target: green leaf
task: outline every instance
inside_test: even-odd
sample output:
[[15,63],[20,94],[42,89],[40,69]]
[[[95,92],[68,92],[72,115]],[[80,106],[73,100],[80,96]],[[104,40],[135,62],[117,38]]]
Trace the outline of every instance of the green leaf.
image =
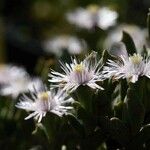
[[141,90],[143,90],[143,102],[145,109],[145,110],[147,114],[150,113],[150,99],[149,101],[150,92],[149,88],[150,82],[149,78],[145,77],[143,77],[143,84],[141,86]]
[[118,142],[123,145],[126,145],[129,141],[130,140],[129,135],[129,131],[128,129],[122,121],[117,118],[113,117],[115,118],[112,118],[110,119],[111,123],[111,128],[110,133],[113,139],[114,139]]
[[130,150],[130,149],[133,150],[135,149],[136,150],[148,149],[149,147],[146,146],[146,141],[147,143],[150,139],[150,124],[148,124],[144,126],[140,129],[140,131],[133,139],[126,147],[126,148]]
[[146,55],[147,56],[148,55],[148,51],[146,45],[143,45],[142,55],[145,56]]
[[[150,12],[149,12],[148,11],[147,22],[148,33],[148,37],[150,41]],[[149,10],[150,11],[150,8]]]
[[49,143],[50,141],[50,137],[46,128],[42,123],[37,123],[36,126],[35,130],[31,133],[33,134],[36,134],[39,128],[41,131],[43,131],[43,132],[48,140]]
[[77,97],[77,99],[81,105],[87,112],[91,114],[93,110],[92,111],[93,107],[92,109],[93,105],[93,101],[92,98],[94,91],[90,88],[87,86],[81,86],[83,85],[79,86],[75,92],[75,93]]
[[104,64],[106,63],[108,59],[114,59],[115,57],[110,54],[107,50],[104,50],[102,54],[101,63]]
[[70,114],[71,115],[68,115],[66,116],[72,127],[78,132],[80,136],[84,137],[85,136],[84,125],[80,122],[82,121],[80,121],[74,116]]
[[138,83],[134,84],[129,85],[129,87],[127,91],[127,94],[125,98],[123,112],[123,119],[125,123],[129,126],[131,132],[131,136],[132,134],[133,136],[138,132],[141,127],[142,123],[143,123],[145,114],[145,110],[144,106],[142,102],[142,98],[140,94],[141,94],[140,91],[138,84]]
[[113,139],[115,140],[123,146],[125,146],[129,141],[130,140],[129,135],[130,135],[129,132],[128,128],[125,125],[120,119],[114,117],[110,119],[106,118],[107,117],[103,118],[101,118],[103,117],[99,118],[100,127],[101,127],[103,131]]
[[124,79],[120,81],[120,92],[121,100],[123,101],[125,97],[127,92],[127,88],[128,88],[126,79]]
[[123,36],[121,41],[125,44],[128,54],[132,55],[137,52],[136,49],[136,47],[132,38],[127,32],[123,31]]
[[81,141],[82,144],[82,148],[80,149],[85,149],[86,150],[88,149],[93,150],[91,149],[95,150],[100,146],[98,145],[101,145],[106,139],[106,137],[104,133],[101,129],[96,129],[96,131],[93,131],[92,134],[88,135],[86,138]]
[[122,110],[124,103],[120,100],[120,96],[118,95],[119,96],[115,98],[112,104],[113,106],[114,112],[114,116],[118,118],[122,119]]

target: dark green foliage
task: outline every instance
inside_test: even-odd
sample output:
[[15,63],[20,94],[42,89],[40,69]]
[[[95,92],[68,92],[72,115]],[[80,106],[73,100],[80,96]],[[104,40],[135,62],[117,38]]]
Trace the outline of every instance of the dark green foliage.
[[144,120],[145,113],[145,109],[143,104],[142,101],[141,93],[139,93],[139,89],[135,86],[137,86],[136,84],[134,85],[130,85],[128,89],[127,94],[124,101],[123,116],[123,120],[127,126],[128,126],[130,130],[130,134],[134,136],[139,130],[141,127]]
[[113,117],[115,118],[108,119],[106,116],[106,118],[102,117],[104,118],[99,118],[100,127],[101,127],[103,131],[104,129],[105,134],[110,138],[114,139],[115,140],[120,144],[123,146],[124,146],[129,142],[130,138],[130,134],[129,130],[123,122],[117,118]]
[[148,40],[150,40],[150,12],[149,12],[147,17],[147,21],[148,33]]
[[144,126],[140,129],[139,133],[131,140],[131,142],[125,147],[130,150],[134,149],[139,150],[144,150],[149,149],[150,134],[150,126],[149,124]]
[[128,52],[128,54],[133,55],[135,52],[136,54],[136,47],[133,40],[129,34],[125,31],[123,31],[123,34],[122,41],[125,45]]

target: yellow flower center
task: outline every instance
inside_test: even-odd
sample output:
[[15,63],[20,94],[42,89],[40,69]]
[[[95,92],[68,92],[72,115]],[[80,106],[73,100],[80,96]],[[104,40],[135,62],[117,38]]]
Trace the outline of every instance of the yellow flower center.
[[92,13],[94,14],[97,13],[98,9],[99,9],[98,5],[97,5],[91,4],[93,5],[89,5],[87,8],[87,10],[88,10]]
[[48,93],[49,92],[42,92],[38,94],[38,97],[42,100],[47,101],[49,96]]
[[74,66],[74,71],[78,72],[82,72],[84,68],[82,64],[78,64]]
[[133,56],[129,57],[129,59],[130,59],[132,63],[136,65],[136,64],[140,64],[142,62],[143,58],[140,54],[135,54],[134,52]]

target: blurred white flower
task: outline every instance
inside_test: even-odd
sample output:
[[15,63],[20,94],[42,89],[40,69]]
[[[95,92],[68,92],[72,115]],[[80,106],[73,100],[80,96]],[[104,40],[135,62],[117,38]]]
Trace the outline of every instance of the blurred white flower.
[[69,91],[71,92],[78,88],[81,85],[85,86],[86,85],[92,88],[93,89],[104,89],[95,82],[102,81],[102,78],[100,70],[101,69],[100,65],[100,61],[97,61],[97,54],[96,52],[92,52],[89,56],[86,57],[83,61],[79,62],[75,59],[72,59],[72,63],[71,64],[65,63],[66,64],[61,63],[61,67],[64,73],[63,74],[52,70],[50,74],[48,75],[52,78],[48,80],[51,82],[52,82],[54,87],[63,87],[63,90]]
[[13,65],[2,64],[1,66],[0,64],[0,84],[5,84],[6,82],[6,84],[10,83],[10,82],[15,80],[19,77],[21,77],[28,76],[28,75],[24,68],[15,66]]
[[103,70],[103,74],[105,78],[109,78],[112,77],[114,79],[126,78],[129,82],[135,83],[135,82],[139,80],[137,79],[141,76],[148,76],[146,77],[150,78],[150,62],[148,58],[145,58],[145,59],[139,54],[135,54],[135,53],[131,56],[127,57],[121,56],[120,60],[117,61],[109,60],[108,59],[107,66],[104,66]]
[[98,13],[97,16],[97,26],[104,30],[105,30],[111,26],[115,25],[116,24],[116,20],[118,17],[118,15],[116,11],[113,11],[111,10],[107,7],[103,7],[99,9],[97,13]]
[[67,50],[70,54],[79,54],[83,52],[87,47],[87,45],[84,40],[81,40],[76,37],[67,35],[59,35],[61,36],[57,36],[51,39],[49,39],[43,42],[43,46],[46,52],[49,53],[53,53],[58,56],[61,56],[63,52],[63,50]]
[[9,95],[13,97],[11,98],[17,98],[17,96],[21,93],[28,92],[28,90],[33,91],[34,86],[37,86],[35,87],[40,88],[42,84],[42,81],[38,78],[30,78],[29,74],[26,72],[24,68],[19,67],[11,65],[4,65],[0,71],[0,83],[1,85],[0,90],[0,94],[4,96],[8,96]]
[[17,103],[16,107],[23,109],[27,111],[32,112],[32,113],[28,115],[24,120],[29,119],[33,117],[39,122],[41,122],[42,118],[45,117],[48,112],[54,113],[55,114],[61,117],[64,115],[66,115],[70,112],[68,111],[74,108],[70,106],[68,106],[69,102],[70,104],[73,103],[73,99],[72,98],[68,98],[68,95],[67,95],[61,91],[60,90],[56,92],[57,91],[46,91],[48,90],[36,91],[36,89],[34,93],[30,92],[31,96],[24,95],[20,98],[20,102]]
[[117,42],[120,42],[122,38],[122,35],[123,31],[124,31],[128,33],[129,33],[132,38],[139,53],[140,53],[143,48],[143,45],[147,43],[146,42],[147,33],[146,29],[142,29],[137,26],[133,25],[132,25],[123,24],[119,26],[109,33],[107,37],[104,42],[104,48],[107,49],[111,49],[112,45]]
[[89,11],[83,8],[79,8],[77,9],[73,12],[68,12],[70,13],[66,14],[67,20],[71,23],[76,25],[82,28],[90,29],[94,26],[95,22],[94,22],[92,13]]
[[82,28],[91,29],[95,26],[97,26],[102,29],[105,30],[112,26],[116,24],[116,20],[118,17],[118,13],[116,11],[112,10],[108,7],[99,7],[96,5],[91,5],[86,8],[77,8],[75,11],[67,13],[66,16],[67,20],[71,23],[76,25]]

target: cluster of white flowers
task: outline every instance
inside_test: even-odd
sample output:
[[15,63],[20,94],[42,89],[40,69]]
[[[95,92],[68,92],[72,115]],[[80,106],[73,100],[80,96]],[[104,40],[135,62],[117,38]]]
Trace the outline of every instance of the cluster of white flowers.
[[0,70],[0,94],[5,96],[9,95],[13,97],[13,98],[17,98],[20,93],[23,93],[29,91],[27,90],[33,91],[33,86],[35,86],[38,90],[41,87],[42,83],[41,79],[39,78],[33,77],[35,78],[31,78],[24,68],[15,66],[13,65],[1,65]]
[[[19,67],[11,65],[1,65],[0,70],[0,95],[8,96],[7,95],[13,96],[11,97],[15,99],[17,98],[19,94],[23,94],[24,95],[20,97],[20,102],[18,102],[15,106],[21,109],[25,109],[27,111],[31,111],[32,113],[27,117],[24,119],[28,119],[32,117],[33,117],[40,122],[47,112],[50,112],[55,114],[61,117],[62,116],[68,113],[69,110],[73,109],[69,104],[73,103],[73,99],[69,97],[66,93],[60,90],[47,90],[47,89],[44,85],[41,79],[37,78],[31,78],[24,68]],[[28,93],[28,91],[30,95],[28,97],[25,93],[29,94]]]
[[112,78],[117,80],[120,79],[126,79],[130,82],[134,83],[139,80],[137,79],[141,76],[145,76],[149,78],[150,78],[150,62],[149,58],[144,58],[138,53],[133,53],[135,54],[129,56],[127,55],[121,55],[118,59],[114,60],[108,60],[104,66],[100,66],[100,61],[101,60],[97,61],[97,54],[96,52],[92,52],[89,56],[86,57],[83,61],[79,62],[75,59],[72,59],[72,63],[71,64],[65,63],[61,63],[61,67],[64,73],[60,73],[53,70],[51,72],[49,75],[51,78],[49,81],[51,82],[53,87],[62,87],[64,91],[68,91],[71,92],[75,90],[81,85],[85,86],[86,85],[93,89],[103,89],[102,87],[98,85],[98,82],[104,80],[108,78]]
[[[24,119],[28,119],[32,117],[33,117],[40,122],[47,112],[50,112],[60,116],[67,114],[68,110],[71,110],[72,108],[69,104],[70,102],[70,105],[73,101],[73,99],[69,97],[66,93],[59,90],[58,91],[54,90],[48,91],[43,84],[43,82],[38,78],[31,78],[24,68],[19,67],[12,65],[1,65],[0,68],[0,95],[6,96],[8,95],[12,96],[12,98],[16,99],[20,93],[24,95],[20,97],[20,102],[18,102],[15,106],[21,109],[26,109],[24,110],[34,112]],[[28,93],[29,91],[30,97],[23,93]]]
[[[74,92],[80,85],[90,87],[91,89],[95,89],[104,90],[98,83],[108,78],[111,78],[116,80],[123,79],[127,79],[127,81],[133,83],[137,82],[140,76],[145,76],[150,78],[150,61],[148,57],[143,58],[140,54],[136,53],[130,56],[126,55],[121,55],[119,59],[112,60],[109,59],[106,63],[106,65],[102,66],[101,58],[98,61],[97,52],[93,52],[82,61],[80,61],[75,58],[72,58],[72,62],[69,64],[60,62],[63,73],[57,72],[53,70],[51,72],[49,75],[50,78],[49,81],[51,84],[52,89],[48,90],[41,81],[40,83],[38,79],[30,81],[28,76],[24,69],[13,67],[8,66],[0,72],[0,76],[4,77],[3,75],[9,74],[9,77],[5,75],[6,80],[3,79],[3,84],[6,85],[8,79],[9,80],[8,84],[5,88],[1,88],[1,94],[5,95],[7,94],[11,94],[16,97],[19,93],[26,92],[28,88],[30,92],[30,96],[24,95],[20,98],[20,102],[17,103],[16,107],[33,112],[29,116],[24,119],[28,119],[33,117],[40,122],[45,115],[49,112],[53,113],[59,116],[67,115],[73,108],[71,104],[75,101],[69,97],[68,93]],[[13,80],[11,84],[10,80]],[[12,70],[9,72],[8,70]]]
[[86,8],[77,8],[75,11],[67,13],[66,16],[67,20],[71,23],[76,25],[82,28],[91,29],[95,26],[96,26],[104,30],[108,29],[109,27],[114,25],[116,24],[116,20],[118,17],[118,13],[116,11],[112,10],[108,7],[100,7],[96,5],[91,5]]
[[82,61],[78,62],[78,60],[74,58],[74,60],[72,57],[72,63],[70,64],[65,64],[61,63],[61,68],[63,69],[64,73],[64,74],[54,71],[53,71],[48,75],[52,78],[48,81],[52,83],[52,88],[56,87],[60,90],[54,89],[47,90],[47,88],[43,89],[45,90],[36,90],[36,86],[34,92],[30,91],[30,96],[24,95],[20,98],[20,102],[17,103],[16,107],[21,108],[19,109],[24,109],[27,111],[31,111],[32,113],[27,117],[24,119],[28,119],[32,117],[33,117],[40,122],[41,122],[42,118],[49,112],[53,113],[61,117],[62,116],[67,114],[74,108],[69,104],[71,104],[75,101],[67,95],[67,93],[72,92],[78,88],[81,85],[85,86],[86,85],[92,88],[93,89],[104,89],[100,86],[99,86],[97,82],[102,81],[101,69],[100,65],[100,61],[97,60],[97,52],[93,52]]

